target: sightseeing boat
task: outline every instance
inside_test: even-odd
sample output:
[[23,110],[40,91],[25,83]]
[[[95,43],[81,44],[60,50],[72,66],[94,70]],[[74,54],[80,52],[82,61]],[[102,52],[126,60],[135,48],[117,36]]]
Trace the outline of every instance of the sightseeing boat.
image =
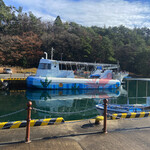
[[[118,79],[113,77],[114,76],[112,70],[113,69],[119,68],[117,64],[107,64],[91,63],[81,62],[63,61],[59,61],[51,59],[47,59],[47,55],[45,60],[44,58],[41,59],[36,73],[35,76],[29,76],[27,79],[27,87],[29,88],[50,89],[115,89],[120,87],[122,79],[123,78],[128,75],[126,74],[122,75],[121,73],[119,77]],[[102,69],[100,71],[99,76],[98,78],[94,78],[88,74],[91,72],[87,70],[88,66],[90,68],[96,68],[95,71],[99,70],[98,69],[98,66],[101,66]],[[86,72],[83,72],[83,68],[86,68]],[[80,76],[84,74],[84,78]],[[68,67],[70,67],[70,70],[68,70]],[[79,74],[78,71],[81,70]],[[93,73],[91,75],[95,73],[93,71]],[[120,77],[121,79],[120,81],[119,79]],[[76,65],[76,70],[75,68]]]

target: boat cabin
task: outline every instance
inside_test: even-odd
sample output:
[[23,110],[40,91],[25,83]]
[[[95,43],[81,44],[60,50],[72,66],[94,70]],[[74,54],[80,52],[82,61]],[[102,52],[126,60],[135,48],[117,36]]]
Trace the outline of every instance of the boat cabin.
[[54,77],[69,78],[74,78],[74,74],[72,70],[60,70],[59,67],[59,62],[55,60],[46,59],[42,58],[40,61],[36,74],[36,76],[47,77]]

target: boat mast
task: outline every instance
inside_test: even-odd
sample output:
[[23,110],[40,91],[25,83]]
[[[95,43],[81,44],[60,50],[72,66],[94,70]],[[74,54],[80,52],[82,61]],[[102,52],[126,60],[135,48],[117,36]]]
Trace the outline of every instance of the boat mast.
[[119,62],[118,60],[117,62],[117,71],[119,72],[120,67]]
[[[61,62],[62,60],[63,52],[62,54],[61,52]],[[62,63],[61,65],[61,71],[62,69]]]

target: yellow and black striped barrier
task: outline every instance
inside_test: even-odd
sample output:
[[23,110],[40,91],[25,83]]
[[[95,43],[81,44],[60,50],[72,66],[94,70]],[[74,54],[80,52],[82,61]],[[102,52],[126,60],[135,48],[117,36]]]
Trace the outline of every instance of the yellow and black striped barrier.
[[3,79],[3,81],[7,81],[14,80],[26,80],[26,78],[5,78],[7,79]]
[[[52,118],[42,119],[32,120],[30,121],[30,125],[31,127],[36,126],[40,126],[51,125],[55,125],[60,124],[65,122],[63,118],[61,117],[57,118]],[[27,123],[27,121],[16,121],[14,122],[1,122],[0,125],[0,129],[8,129],[17,128],[26,127]]]
[[4,83],[6,82],[7,84],[8,85],[4,84],[3,88],[5,89],[6,88],[14,89],[12,88],[26,88],[26,78],[2,78],[4,79],[0,79],[1,82]]
[[136,112],[138,113],[132,112],[134,113],[124,113],[114,114],[110,115],[110,117],[112,120],[124,118],[124,119],[126,118],[130,119],[128,118],[138,118],[149,117],[150,116],[150,112]]
[[[134,118],[139,118],[150,117],[150,112],[136,112],[138,113],[132,112],[134,113],[125,113],[111,114],[108,115],[108,119],[113,119],[111,120],[120,119],[124,119],[129,118],[127,119]],[[95,124],[99,124],[99,120],[100,121],[104,120],[104,116],[97,116],[95,119]]]
[[1,78],[0,81],[3,82],[5,80]]
[[10,93],[25,93],[27,91],[25,90],[10,90]]

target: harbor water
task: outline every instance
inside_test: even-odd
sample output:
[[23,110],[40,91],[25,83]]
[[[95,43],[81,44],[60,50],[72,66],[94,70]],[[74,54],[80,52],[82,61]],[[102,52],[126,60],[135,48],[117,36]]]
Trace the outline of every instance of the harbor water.
[[99,103],[103,103],[103,99],[107,98],[109,100],[109,104],[141,104],[145,106],[150,106],[150,81],[126,80],[125,79],[124,83],[120,89],[108,90],[41,90],[21,89],[23,90],[15,89],[3,91],[0,91],[0,122],[14,121],[21,120],[26,120],[27,113],[25,109],[28,107],[26,105],[28,101],[32,101],[32,114],[31,118],[36,119],[51,118],[62,117],[66,120],[74,120],[94,118],[99,114],[95,106]]

